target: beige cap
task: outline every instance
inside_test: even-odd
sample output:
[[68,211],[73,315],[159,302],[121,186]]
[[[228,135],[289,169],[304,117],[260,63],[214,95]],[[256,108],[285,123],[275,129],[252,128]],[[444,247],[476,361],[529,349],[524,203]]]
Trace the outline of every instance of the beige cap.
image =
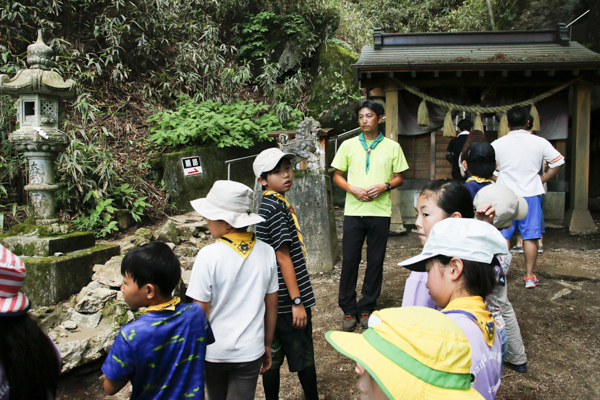
[[524,198],[515,194],[510,188],[504,185],[492,183],[479,190],[474,199],[474,207],[490,202],[495,210],[495,215],[493,224],[496,228],[501,229],[507,228],[513,220],[522,220],[527,216],[528,210],[528,204]]

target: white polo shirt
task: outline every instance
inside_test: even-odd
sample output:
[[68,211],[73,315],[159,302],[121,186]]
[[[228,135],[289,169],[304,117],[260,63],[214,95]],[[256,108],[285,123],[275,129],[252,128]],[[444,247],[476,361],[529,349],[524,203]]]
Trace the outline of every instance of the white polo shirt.
[[540,177],[539,173],[543,160],[547,161],[549,168],[555,168],[565,163],[564,158],[552,145],[549,141],[525,130],[516,130],[510,132],[505,136],[493,142],[499,174],[497,182],[505,185],[512,189],[517,195],[524,197],[530,197],[546,193]]

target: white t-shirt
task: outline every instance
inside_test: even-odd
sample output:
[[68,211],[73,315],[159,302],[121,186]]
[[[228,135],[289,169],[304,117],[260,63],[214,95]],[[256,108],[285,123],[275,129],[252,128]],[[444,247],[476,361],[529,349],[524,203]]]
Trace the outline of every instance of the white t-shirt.
[[497,182],[505,185],[512,189],[517,195],[524,197],[530,197],[546,193],[539,175],[540,167],[545,159],[551,169],[564,164],[564,157],[545,139],[524,130],[516,130],[497,140],[492,143],[495,151],[499,174]]
[[203,302],[210,302],[209,320],[215,337],[215,342],[207,347],[206,361],[219,363],[232,362],[238,363],[254,361],[264,354],[264,335],[265,295],[279,291],[275,251],[271,247],[258,239],[250,254],[245,259],[228,246],[220,241],[201,249],[196,257],[186,294],[193,299]]

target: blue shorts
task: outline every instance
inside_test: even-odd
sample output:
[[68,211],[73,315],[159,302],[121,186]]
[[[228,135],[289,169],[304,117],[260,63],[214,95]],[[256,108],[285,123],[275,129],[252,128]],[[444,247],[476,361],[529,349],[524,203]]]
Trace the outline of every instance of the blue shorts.
[[541,219],[543,214],[542,211],[542,195],[536,195],[538,196],[524,197],[524,198],[528,204],[528,215],[522,220],[513,220],[513,225],[510,227],[500,231],[505,239],[510,239],[518,226],[523,240],[535,240],[541,238]]

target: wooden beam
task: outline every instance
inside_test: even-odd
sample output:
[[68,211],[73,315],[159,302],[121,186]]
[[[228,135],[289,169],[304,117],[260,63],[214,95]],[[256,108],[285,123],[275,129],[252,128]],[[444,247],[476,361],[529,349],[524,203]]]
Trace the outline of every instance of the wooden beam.
[[[385,94],[385,110],[386,114],[385,133],[385,137],[397,142],[398,142],[399,126],[399,110],[398,106],[399,102],[399,92],[397,87],[388,86],[384,88]],[[397,190],[392,190],[390,194],[392,205],[392,214],[391,218],[390,231],[398,233],[405,231],[399,205],[399,196]]]
[[432,131],[430,135],[431,136],[430,141],[430,179],[433,180],[435,179],[436,167],[436,132]]
[[575,114],[573,117],[573,126],[571,138],[572,144],[570,195],[570,208],[567,213],[565,220],[567,226],[570,234],[590,234],[596,232],[596,227],[588,208],[589,179],[590,131],[591,93],[592,85],[586,82],[579,82],[575,85],[574,96],[574,106]]

